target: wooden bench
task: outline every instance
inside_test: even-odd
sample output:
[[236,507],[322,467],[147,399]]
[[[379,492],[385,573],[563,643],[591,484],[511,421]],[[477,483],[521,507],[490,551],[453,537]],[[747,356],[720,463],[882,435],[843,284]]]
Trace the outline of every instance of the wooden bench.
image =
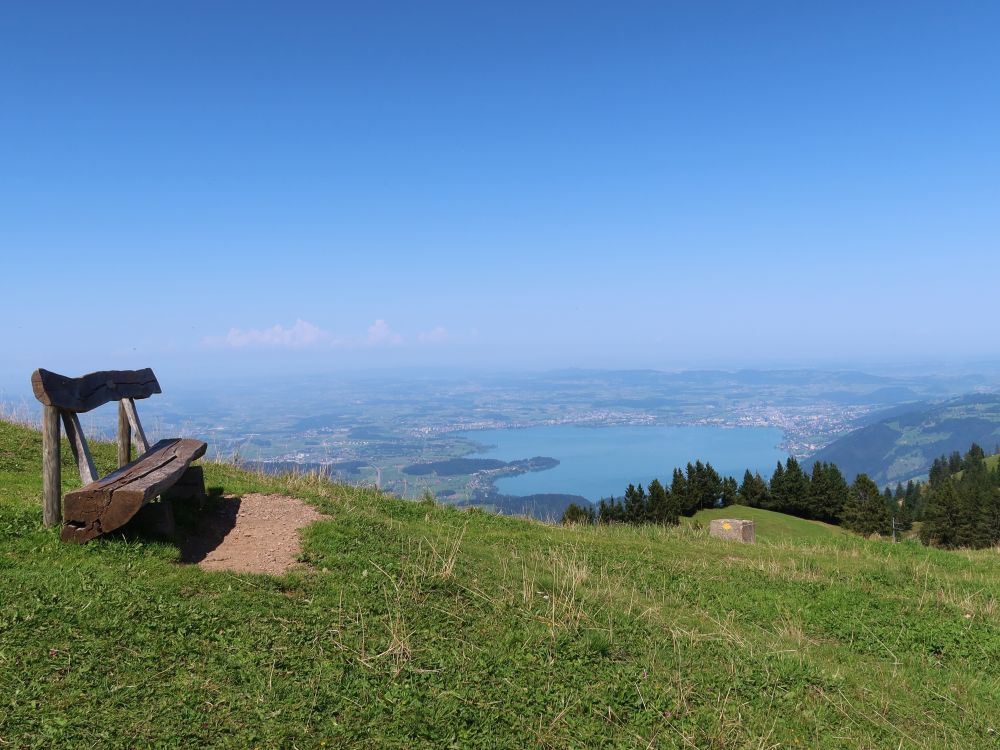
[[[193,497],[205,495],[202,468],[189,465],[204,454],[207,446],[199,440],[177,438],[161,440],[153,446],[149,445],[136,411],[135,401],[162,392],[152,369],[131,371],[99,371],[77,378],[70,378],[42,369],[35,370],[31,378],[34,394],[43,405],[43,519],[46,527],[65,521],[60,536],[66,542],[83,542],[123,526],[144,506],[156,497]],[[119,469],[99,479],[78,415],[112,401],[118,401],[117,444]],[[60,466],[60,418],[63,425],[84,486],[66,494],[60,514],[61,477]],[[134,441],[139,456],[131,461],[131,448]]]

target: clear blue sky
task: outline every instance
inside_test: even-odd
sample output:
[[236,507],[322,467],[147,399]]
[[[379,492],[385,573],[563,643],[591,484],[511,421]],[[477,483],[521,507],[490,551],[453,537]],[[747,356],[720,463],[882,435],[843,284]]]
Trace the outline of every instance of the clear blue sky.
[[676,367],[832,361],[996,357],[1000,219],[1000,5],[994,2],[316,3],[53,3],[30,0],[0,6],[0,252],[2,267],[0,382],[19,381],[38,365],[75,374],[106,366],[145,366],[176,372],[236,367],[271,373],[402,365]]

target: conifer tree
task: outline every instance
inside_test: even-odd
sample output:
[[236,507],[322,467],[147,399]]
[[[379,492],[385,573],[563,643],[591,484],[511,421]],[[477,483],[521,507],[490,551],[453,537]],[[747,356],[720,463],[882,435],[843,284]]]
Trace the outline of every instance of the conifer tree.
[[802,470],[800,465],[794,457],[789,456],[786,462],[783,485],[784,495],[784,508],[777,508],[783,512],[802,517],[810,518],[808,505],[809,499],[809,479]]
[[724,507],[731,505],[737,502],[738,490],[738,486],[736,480],[732,477],[725,477],[722,481],[721,497]]
[[807,517],[831,523],[839,523],[842,509],[847,497],[848,487],[840,471],[835,464],[817,461],[813,465],[811,478],[809,484],[809,496],[807,506],[809,515]]
[[925,504],[923,494],[920,485],[912,480],[909,480],[906,486],[904,497],[903,504],[908,516],[911,521],[921,520]]
[[766,481],[761,477],[759,473],[753,475],[748,468],[744,474],[742,483],[741,483],[737,492],[737,502],[750,507],[763,507],[767,499],[768,490]]
[[894,513],[896,508],[895,498],[892,490],[887,486],[883,492],[883,499],[891,517]]
[[771,478],[769,486],[768,503],[763,507],[774,510],[780,510],[785,504],[786,496],[784,482],[784,468],[781,462],[779,461]]
[[948,465],[949,473],[955,474],[962,470],[963,466],[963,462],[962,457],[959,451],[954,451],[950,456],[948,460]]
[[648,495],[649,517],[651,523],[676,525],[679,521],[679,509],[673,500],[672,494],[655,478],[648,486]]
[[1000,544],[1000,487],[998,482],[992,486],[988,494],[983,501],[981,511],[981,519],[984,529],[985,546],[995,546]]
[[704,466],[700,460],[697,460],[694,465],[687,463],[688,508],[686,515],[692,515],[699,510],[704,507],[703,502],[705,494],[705,481]]
[[710,463],[706,463],[701,468],[701,476],[699,484],[699,508],[710,508],[715,507],[717,501],[722,497],[723,491],[723,482],[721,477]]
[[647,521],[647,511],[646,494],[641,484],[637,487],[629,483],[624,498],[624,522],[631,524],[641,524]]
[[951,476],[947,474],[937,480],[931,492],[925,512],[923,524],[920,531],[920,538],[926,544],[948,548],[958,547],[958,531],[959,503],[957,493]]
[[757,489],[754,483],[754,479],[749,469],[747,469],[744,474],[743,479],[737,491],[738,502],[749,507],[759,507],[760,498],[757,494]]
[[851,487],[842,514],[842,526],[863,535],[891,533],[891,519],[882,494],[875,483],[865,474],[859,474]]
[[687,480],[682,470],[678,468],[675,468],[672,479],[671,488],[671,494],[679,506],[681,515],[688,516],[693,515],[697,508],[691,497],[692,493]]
[[564,525],[581,524],[593,524],[596,516],[592,506],[583,507],[575,503],[570,503],[563,512],[560,523]]

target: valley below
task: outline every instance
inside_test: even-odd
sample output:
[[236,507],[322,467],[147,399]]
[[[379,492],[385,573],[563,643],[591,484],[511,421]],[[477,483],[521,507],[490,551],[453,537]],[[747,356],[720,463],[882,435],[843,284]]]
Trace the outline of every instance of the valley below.
[[[846,472],[866,471],[884,483],[919,477],[939,451],[967,449],[969,435],[991,434],[990,419],[1000,420],[1000,408],[984,407],[1000,380],[979,374],[890,376],[853,371],[793,370],[694,371],[690,372],[568,370],[539,373],[482,374],[328,375],[277,381],[250,379],[214,386],[211,381],[164,383],[164,394],[142,406],[150,415],[150,433],[156,438],[178,434],[193,434],[208,442],[210,455],[268,472],[320,472],[338,481],[374,486],[406,499],[432,494],[442,502],[498,508],[561,507],[570,499],[592,501],[623,492],[627,483],[667,477],[674,468],[695,460],[711,461],[722,474],[738,476],[747,468],[767,476],[781,457],[835,456]],[[912,416],[972,392],[980,400],[963,412],[952,407],[944,437],[937,421]],[[85,429],[109,436],[114,428],[114,413],[98,411],[85,415]],[[961,420],[977,418],[978,432]]]

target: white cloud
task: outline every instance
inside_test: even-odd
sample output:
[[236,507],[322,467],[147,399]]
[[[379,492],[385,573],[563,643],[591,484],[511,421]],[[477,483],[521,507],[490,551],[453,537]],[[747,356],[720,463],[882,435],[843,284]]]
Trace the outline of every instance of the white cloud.
[[[307,321],[298,318],[289,328],[279,324],[267,328],[251,329],[231,328],[225,336],[214,336],[203,338],[203,345],[227,348],[273,348],[300,349],[326,347],[347,349],[367,347],[371,348],[395,346],[403,343],[403,337],[389,326],[385,320],[378,319],[368,327],[365,336],[335,337],[329,332]],[[430,333],[437,336],[444,332],[443,327],[440,332],[436,329]]]
[[382,319],[377,319],[368,329],[368,333],[366,341],[368,346],[390,346],[402,343],[402,336],[392,330],[388,324]]
[[324,344],[332,344],[336,343],[328,332],[302,319],[298,319],[291,327],[285,327],[279,324],[263,329],[247,329],[231,328],[224,337],[210,337],[205,340],[205,344],[235,348],[256,347],[279,348],[304,348]]
[[446,342],[449,338],[449,331],[443,326],[438,325],[429,331],[421,332],[418,336],[418,341],[427,344],[438,344]]

